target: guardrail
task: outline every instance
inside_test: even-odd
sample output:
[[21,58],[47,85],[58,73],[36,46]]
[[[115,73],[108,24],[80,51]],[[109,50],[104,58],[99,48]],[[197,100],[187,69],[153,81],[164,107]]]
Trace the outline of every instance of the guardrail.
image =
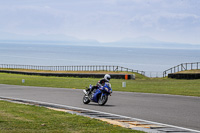
[[83,66],[44,66],[28,65],[24,65],[8,64],[0,64],[0,68],[7,69],[22,69],[37,70],[41,70],[58,71],[112,71],[119,72],[117,71],[132,72],[138,73],[144,75],[145,75],[145,72],[143,71],[135,70],[119,66],[115,66],[99,65]]
[[171,73],[175,73],[180,71],[191,70],[200,69],[200,62],[194,62],[192,63],[183,63],[173,67],[169,69],[164,71],[163,73],[163,77],[165,77],[169,74]]

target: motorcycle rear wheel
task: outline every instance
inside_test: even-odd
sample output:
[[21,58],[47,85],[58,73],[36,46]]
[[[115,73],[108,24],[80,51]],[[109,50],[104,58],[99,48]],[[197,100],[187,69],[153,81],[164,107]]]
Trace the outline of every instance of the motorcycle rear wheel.
[[87,95],[84,95],[83,99],[83,103],[86,104],[90,103],[90,101]]
[[98,101],[98,103],[101,107],[102,106],[107,102],[108,98],[108,96],[106,95],[104,95],[100,97]]

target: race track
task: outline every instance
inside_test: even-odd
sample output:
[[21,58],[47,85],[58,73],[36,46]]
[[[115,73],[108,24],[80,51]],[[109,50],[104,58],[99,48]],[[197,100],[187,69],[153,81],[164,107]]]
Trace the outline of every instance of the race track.
[[104,106],[99,106],[95,103],[91,103],[88,105],[84,105],[82,102],[83,94],[82,90],[76,89],[55,88],[39,87],[20,86],[10,85],[6,85],[0,84],[0,96],[3,97],[21,98],[22,99],[32,100],[51,103],[71,106],[84,108],[89,109],[121,115],[150,121],[173,125],[176,126],[198,130],[200,131],[200,97],[175,96],[171,95],[147,94],[141,93],[119,92],[114,91],[111,97],[109,97],[107,104]]

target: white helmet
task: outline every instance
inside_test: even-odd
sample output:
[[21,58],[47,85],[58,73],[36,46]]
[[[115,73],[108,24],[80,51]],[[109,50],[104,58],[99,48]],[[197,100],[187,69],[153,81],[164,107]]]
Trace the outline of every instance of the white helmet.
[[106,74],[104,77],[104,78],[108,83],[110,81],[111,77],[109,74]]

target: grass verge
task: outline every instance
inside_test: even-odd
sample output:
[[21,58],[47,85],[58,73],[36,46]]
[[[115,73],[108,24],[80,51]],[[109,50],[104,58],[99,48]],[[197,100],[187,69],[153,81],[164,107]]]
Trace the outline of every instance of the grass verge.
[[[176,79],[160,78],[151,78],[146,79],[131,80],[115,79],[111,79],[110,84],[111,82],[113,91],[119,91],[136,92],[149,93],[168,94],[179,95],[192,96],[196,96],[200,97],[200,80],[180,80]],[[95,85],[99,79],[91,78],[85,78],[63,77],[56,77],[34,76],[26,75],[14,74],[0,73],[0,84],[20,85],[29,86],[53,87],[58,88],[74,88],[83,89],[91,84]],[[126,86],[124,89],[122,86],[122,82],[126,82]],[[25,79],[25,83],[22,83],[22,79]]]
[[177,73],[188,74],[195,74],[200,73],[200,69],[195,69],[197,70],[189,70],[177,72]]
[[36,133],[46,133],[44,132],[53,133],[101,133],[103,132],[108,133],[112,132],[114,133],[129,132],[142,133],[142,132],[124,128],[116,126],[94,119],[88,118],[81,116],[71,114],[64,112],[56,111],[44,108],[45,107],[40,107],[29,105],[27,105],[12,103],[4,101],[0,101],[0,132],[3,133]]
[[87,73],[91,74],[89,73],[93,74],[91,73],[95,74],[93,73],[98,74],[108,74],[106,73],[113,74],[134,74],[136,75],[138,79],[147,79],[149,78],[141,74],[134,72],[118,71],[55,71],[45,70],[41,70],[25,69],[12,69],[4,68],[0,68],[0,70],[12,71],[25,72],[41,73],[76,73],[80,74],[81,73]]

